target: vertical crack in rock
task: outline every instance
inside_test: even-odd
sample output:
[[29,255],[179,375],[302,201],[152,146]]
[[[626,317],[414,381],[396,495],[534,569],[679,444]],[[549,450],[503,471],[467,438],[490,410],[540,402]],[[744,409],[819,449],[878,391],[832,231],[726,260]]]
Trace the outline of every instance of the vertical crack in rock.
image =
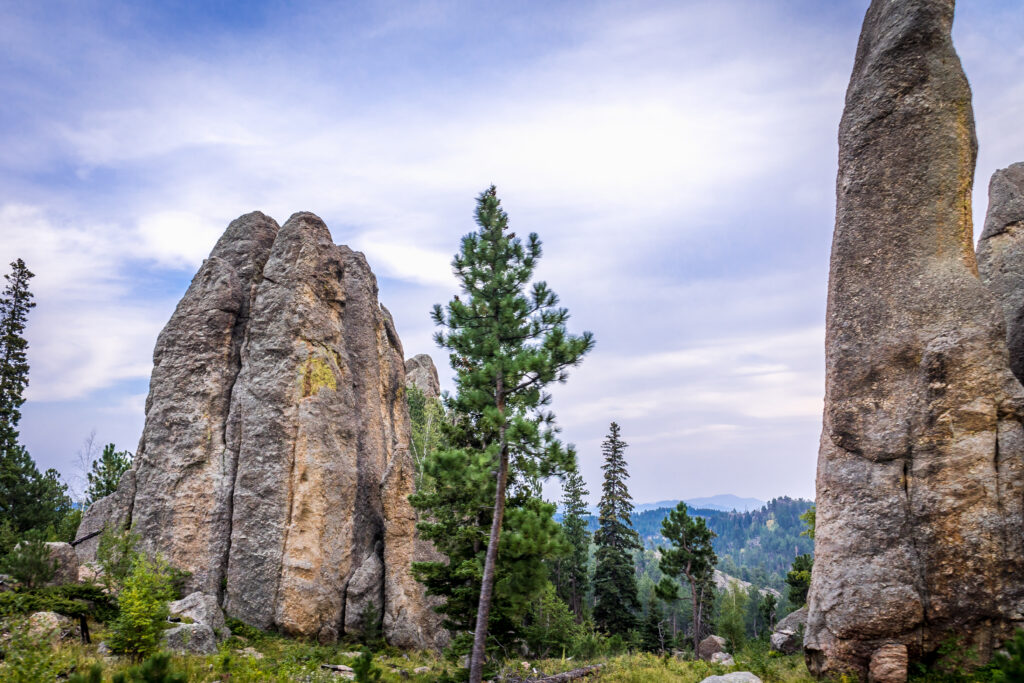
[[1002,309],[980,280],[972,246],[970,199],[976,150],[970,90],[951,40],[954,0],[873,0],[865,18],[839,133],[836,222],[832,248],[826,328],[826,398],[818,464],[816,546],[805,644],[808,666],[818,675],[848,672],[865,677],[873,657],[884,648],[905,645],[911,662],[935,656],[941,644],[956,635],[985,661],[1021,613],[1022,454],[1021,420],[1024,390],[1010,371]]
[[[173,565],[191,572],[190,588],[222,597],[226,612],[256,626],[335,641],[354,615],[345,614],[354,579],[364,601],[348,608],[361,611],[367,599],[377,601],[387,640],[402,647],[433,647],[423,589],[410,575],[416,535],[407,497],[413,491],[402,349],[388,312],[379,304],[376,280],[362,254],[334,244],[326,225],[312,213],[296,213],[282,226],[257,211],[233,221],[203,265],[157,342],[144,432],[133,467],[115,494],[91,506],[82,528],[101,529],[107,521],[123,527],[131,516],[147,550],[161,552]],[[410,476],[388,477],[390,472],[407,472]],[[81,552],[95,554],[86,541]]]

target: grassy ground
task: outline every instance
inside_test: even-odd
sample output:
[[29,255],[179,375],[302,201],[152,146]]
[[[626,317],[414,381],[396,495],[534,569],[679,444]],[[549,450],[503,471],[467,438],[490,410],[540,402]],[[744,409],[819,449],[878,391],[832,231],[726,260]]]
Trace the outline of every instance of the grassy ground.
[[[229,681],[236,683],[279,681],[327,682],[340,680],[320,666],[326,663],[353,666],[357,646],[342,644],[325,646],[269,634],[251,633],[249,637],[236,635],[221,643],[219,654],[206,656],[175,656],[172,660],[174,670],[186,674],[190,683]],[[603,661],[607,665],[599,674],[585,680],[606,683],[697,683],[707,676],[735,671],[752,671],[766,683],[791,683],[811,681],[800,656],[782,657],[770,656],[763,644],[754,644],[736,655],[737,665],[732,668],[647,654],[628,654],[586,661],[557,659],[537,661],[521,660],[506,662],[502,671],[521,677],[556,673]],[[125,658],[102,657],[95,646],[66,642],[53,647],[42,643],[22,653],[23,659],[9,657],[0,668],[0,679],[11,682],[50,680],[76,672],[85,672],[96,663],[103,665],[103,681],[109,681],[114,674],[128,670],[134,663]],[[436,681],[446,673],[454,673],[456,666],[428,653],[406,653],[385,648],[375,654],[374,663],[382,672],[382,682],[424,683]],[[103,633],[94,633],[94,642],[100,642]],[[427,672],[414,673],[418,667],[429,667]]]

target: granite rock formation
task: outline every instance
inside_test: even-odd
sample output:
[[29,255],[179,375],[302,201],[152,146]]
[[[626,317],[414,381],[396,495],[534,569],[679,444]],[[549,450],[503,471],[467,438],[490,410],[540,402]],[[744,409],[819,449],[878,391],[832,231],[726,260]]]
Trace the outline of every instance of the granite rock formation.
[[123,480],[113,502],[99,501],[87,511],[84,531],[130,522],[148,550],[161,552],[173,565],[192,573],[188,589],[217,596],[227,614],[257,626],[332,641],[353,625],[371,602],[381,616],[386,638],[399,647],[428,647],[422,590],[411,576],[409,559],[415,547],[415,516],[406,499],[413,486],[402,348],[389,313],[378,303],[376,280],[362,254],[334,244],[326,225],[312,213],[296,213],[280,229],[272,219],[256,211],[233,221],[201,268],[157,342],[144,431],[130,477]]
[[971,197],[976,149],[970,90],[950,38],[954,0],[873,0],[865,18],[840,129],[836,221],[831,258],[826,335],[826,397],[817,476],[816,558],[811,583],[805,652],[809,668],[818,675],[848,672],[863,678],[887,661],[904,645],[910,662],[935,654],[951,637],[976,650],[982,662],[1022,618],[1022,477],[1024,389],[1009,370],[1002,309],[978,277],[972,242]]
[[438,398],[441,392],[438,372],[431,357],[426,354],[419,354],[405,361],[406,380],[408,384],[416,386],[428,398]]
[[989,186],[989,203],[983,231],[976,250],[980,275],[1002,304],[1007,326],[1007,343],[1009,348],[1011,369],[1018,378],[1024,382],[1024,163],[1017,163],[993,173]]

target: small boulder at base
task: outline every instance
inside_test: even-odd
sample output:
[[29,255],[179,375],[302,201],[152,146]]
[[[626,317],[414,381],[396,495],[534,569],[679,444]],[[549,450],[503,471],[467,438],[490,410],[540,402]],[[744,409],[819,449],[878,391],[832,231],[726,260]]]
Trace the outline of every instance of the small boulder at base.
[[761,679],[752,673],[748,672],[733,672],[726,674],[707,677],[700,682],[702,683],[762,683]]
[[710,661],[712,656],[716,653],[725,652],[726,641],[724,638],[716,635],[710,635],[699,643],[697,651],[698,658],[705,661]]
[[217,652],[216,638],[212,629],[209,625],[200,623],[178,625],[165,631],[163,639],[165,649],[175,652],[202,655],[213,654]]
[[801,650],[803,646],[803,636],[806,628],[808,608],[804,606],[798,610],[794,611],[777,623],[770,638],[770,646],[772,650],[785,654],[793,654]]
[[61,542],[49,542],[45,544],[48,548],[50,560],[55,562],[55,572],[52,579],[46,585],[59,585],[78,582],[79,563],[77,555],[74,549],[70,544]]
[[875,651],[871,656],[869,670],[869,683],[906,683],[908,675],[908,654],[907,647],[902,644],[887,644]]
[[726,652],[717,652],[711,655],[710,662],[721,664],[725,666],[735,666],[735,661],[732,655]]
[[46,638],[53,642],[80,637],[80,631],[76,621],[66,616],[53,612],[46,611],[31,614],[28,620],[28,628],[30,633],[39,638]]
[[169,604],[170,614],[190,619],[195,623],[203,624],[211,628],[218,641],[222,640],[228,636],[229,632],[225,622],[224,616],[215,596],[199,592],[195,592],[182,599]]

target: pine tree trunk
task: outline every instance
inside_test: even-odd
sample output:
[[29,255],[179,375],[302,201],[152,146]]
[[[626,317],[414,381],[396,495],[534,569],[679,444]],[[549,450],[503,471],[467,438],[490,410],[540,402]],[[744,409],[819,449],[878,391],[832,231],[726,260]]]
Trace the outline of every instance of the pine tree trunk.
[[486,556],[472,650],[471,654],[469,683],[481,683],[482,677],[489,615],[496,572],[496,565],[501,528],[505,509],[505,495],[509,465],[508,447],[505,440],[506,430],[504,419],[504,401],[502,379],[500,373],[497,382],[497,402],[502,421],[500,432],[501,451],[495,502],[491,528]]

